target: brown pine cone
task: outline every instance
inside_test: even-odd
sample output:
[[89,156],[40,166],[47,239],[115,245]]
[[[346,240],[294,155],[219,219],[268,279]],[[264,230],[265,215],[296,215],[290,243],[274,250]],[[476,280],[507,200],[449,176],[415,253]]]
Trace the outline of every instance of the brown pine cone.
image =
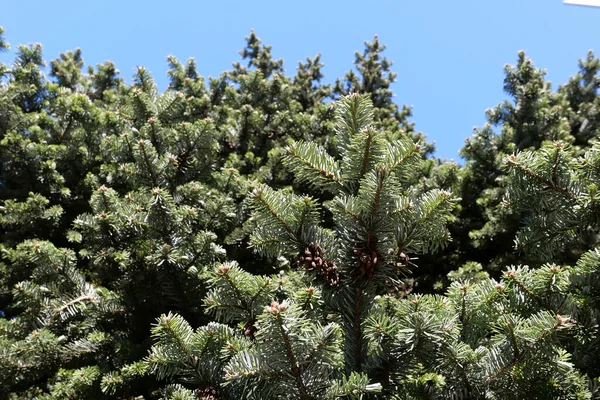
[[258,331],[258,329],[254,324],[255,321],[251,320],[244,325],[243,330],[245,336],[254,341],[255,335]]
[[212,387],[207,387],[203,388],[198,388],[195,390],[195,394],[198,399],[207,400],[219,400],[218,391],[216,388]]
[[359,276],[366,276],[370,280],[372,280],[375,271],[375,267],[380,264],[381,258],[377,252],[373,250],[365,249],[360,250],[354,250],[354,254],[358,256],[357,267],[357,272]]
[[340,277],[335,261],[329,261],[324,263],[324,264],[321,268],[321,275],[325,280],[330,287],[334,287],[340,284]]
[[324,261],[322,257],[322,251],[321,247],[317,244],[312,243],[297,255],[297,265],[299,268],[303,267],[308,270],[314,269],[323,265]]
[[318,274],[327,282],[328,286],[333,287],[338,285],[340,281],[339,275],[335,261],[323,259],[323,252],[321,247],[318,244],[312,243],[298,254],[296,263],[298,268],[304,268],[309,271],[318,270]]

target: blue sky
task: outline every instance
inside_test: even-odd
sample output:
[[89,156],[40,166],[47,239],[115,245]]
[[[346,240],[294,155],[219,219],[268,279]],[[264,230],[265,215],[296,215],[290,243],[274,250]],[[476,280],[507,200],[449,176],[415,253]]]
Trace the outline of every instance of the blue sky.
[[564,82],[577,71],[577,61],[593,48],[600,57],[600,9],[564,5],[561,0],[491,0],[425,1],[421,0],[325,1],[199,1],[111,0],[83,1],[59,0],[52,2],[38,0],[2,2],[0,22],[12,47],[10,53],[0,54],[0,62],[11,63],[16,45],[39,42],[43,44],[46,61],[54,59],[62,52],[80,47],[87,65],[113,60],[128,81],[137,65],[149,67],[162,90],[167,86],[167,55],[172,54],[182,60],[195,57],[202,76],[216,76],[240,58],[237,52],[244,47],[244,38],[253,28],[265,44],[272,44],[274,57],[284,59],[287,72],[293,75],[298,61],[321,52],[326,81],[333,81],[352,67],[355,51],[362,51],[364,41],[379,35],[380,41],[388,46],[385,55],[394,62],[393,71],[398,73],[398,82],[393,85],[397,103],[413,105],[415,127],[436,143],[438,157],[456,159],[465,139],[472,134],[472,128],[485,122],[484,111],[506,98],[502,91],[503,65],[515,62],[519,49],[524,49],[539,67],[546,69],[554,87]]

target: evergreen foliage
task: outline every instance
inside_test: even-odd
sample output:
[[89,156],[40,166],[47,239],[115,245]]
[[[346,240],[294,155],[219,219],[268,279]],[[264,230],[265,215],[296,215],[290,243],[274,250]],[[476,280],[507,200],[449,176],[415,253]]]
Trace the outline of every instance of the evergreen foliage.
[[[444,227],[451,219],[452,196],[437,189],[417,196],[401,186],[402,168],[419,161],[417,144],[386,142],[381,134],[372,130],[371,105],[367,98],[354,95],[341,100],[336,117],[341,159],[359,157],[352,162],[340,163],[318,147],[295,143],[287,149],[286,162],[298,178],[309,182],[312,186],[335,192],[337,196],[327,204],[335,222],[333,230],[319,227],[319,205],[312,199],[263,186],[254,191],[252,199],[256,228],[251,239],[256,250],[272,256],[284,256],[297,271],[271,277],[245,277],[237,267],[223,264],[213,273],[226,279],[210,278],[211,293],[204,301],[221,322],[233,321],[244,328],[231,339],[245,337],[246,344],[223,367],[225,398],[241,395],[245,398],[318,398],[354,395],[387,398],[521,398],[524,393],[535,393],[537,398],[590,398],[588,377],[598,376],[588,357],[597,344],[597,311],[583,299],[595,292],[597,284],[581,276],[597,273],[597,251],[587,252],[575,267],[546,264],[541,268],[509,267],[499,281],[482,276],[477,281],[455,281],[444,295],[401,295],[398,274],[414,253],[433,251],[447,240]],[[297,300],[299,293],[321,294],[316,304]],[[328,354],[314,354],[311,346],[319,345],[342,357],[336,361]],[[266,305],[258,317],[255,300],[264,295]],[[300,363],[300,359],[328,366],[325,371]],[[287,293],[286,278],[293,282],[298,293]],[[185,335],[184,329],[161,341],[168,342]],[[337,329],[338,335],[326,334],[328,325]]]
[[[0,399],[129,398],[198,399],[522,399],[588,399],[600,397],[600,280],[598,185],[600,110],[600,61],[590,52],[580,63],[578,73],[555,91],[522,51],[515,66],[506,66],[504,88],[511,99],[487,111],[488,124],[476,130],[463,149],[464,166],[430,157],[433,148],[413,126],[410,108],[395,104],[391,87],[396,78],[377,36],[355,55],[355,69],[331,85],[323,82],[321,54],[299,63],[293,76],[286,75],[283,60],[273,60],[272,50],[251,31],[238,63],[217,77],[202,78],[193,59],[183,63],[169,56],[169,88],[160,94],[149,71],[140,66],[128,86],[112,62],[86,67],[80,48],[63,54],[46,64],[39,44],[18,47],[13,65],[0,65]],[[0,51],[9,48],[0,27]]]
[[[540,149],[551,142],[560,141],[569,149],[570,157],[580,157],[593,147],[599,127],[595,113],[600,96],[598,81],[598,60],[591,51],[585,59],[580,61],[580,71],[563,86],[554,91],[544,78],[545,72],[535,67],[532,61],[521,51],[515,66],[505,66],[504,89],[511,98],[512,102],[507,101],[486,111],[489,123],[480,128],[475,128],[473,136],[469,138],[460,153],[467,161],[455,184],[455,190],[461,194],[461,211],[456,225],[450,228],[460,243],[459,266],[468,261],[477,261],[496,274],[506,265],[513,263],[526,263],[537,267],[549,259],[573,264],[582,252],[595,246],[590,241],[577,251],[571,251],[566,247],[556,254],[546,254],[540,258],[538,254],[513,250],[515,236],[535,211],[508,207],[506,201],[507,191],[516,190],[510,186],[514,181],[508,179],[509,171],[506,167],[506,157],[516,153]],[[561,206],[548,201],[549,206],[557,211]]]

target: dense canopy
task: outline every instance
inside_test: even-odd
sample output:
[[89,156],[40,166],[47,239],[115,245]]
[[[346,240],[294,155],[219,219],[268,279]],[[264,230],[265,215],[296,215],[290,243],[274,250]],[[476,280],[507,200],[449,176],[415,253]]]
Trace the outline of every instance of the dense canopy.
[[[333,84],[324,84],[320,54],[299,63],[294,74],[289,73],[252,31],[237,63],[217,77],[202,78],[193,59],[184,62],[168,57],[170,87],[160,94],[148,70],[138,68],[129,86],[112,62],[86,67],[79,48],[45,64],[40,45],[20,46],[12,66],[0,64],[0,399],[130,398],[199,399],[583,399],[600,398],[600,192],[600,60],[590,52],[579,63],[579,70],[566,84],[553,89],[533,62],[521,51],[514,66],[505,66],[504,88],[509,99],[486,112],[488,123],[474,130],[462,149],[463,164],[433,158],[434,146],[413,126],[410,107],[396,105],[390,86],[397,78],[377,36],[356,57],[354,68]],[[0,27],[0,50],[9,48]]]

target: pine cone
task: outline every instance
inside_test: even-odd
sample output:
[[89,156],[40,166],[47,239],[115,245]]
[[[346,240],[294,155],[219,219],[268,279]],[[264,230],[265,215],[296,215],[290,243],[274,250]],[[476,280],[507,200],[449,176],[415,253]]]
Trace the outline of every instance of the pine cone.
[[258,331],[258,329],[254,324],[255,321],[251,320],[244,325],[243,330],[245,336],[254,341],[255,335]]
[[363,249],[361,250],[355,250],[354,253],[358,255],[357,270],[359,276],[366,276],[369,280],[373,279],[374,272],[375,270],[375,266],[379,264],[381,259],[379,255],[376,251],[367,249]]
[[207,400],[219,400],[218,391],[216,388],[212,387],[207,387],[203,388],[198,388],[195,390],[195,394],[198,399]]
[[335,261],[326,261],[322,267],[320,273],[330,287],[334,287],[340,284],[340,277]]
[[298,268],[303,267],[308,270],[314,269],[323,265],[324,261],[322,257],[322,251],[321,247],[317,244],[311,243],[304,251],[300,252],[297,258],[297,264]]
[[337,286],[340,282],[340,278],[335,261],[324,259],[322,249],[318,244],[312,243],[298,254],[296,263],[298,268],[304,268],[309,271],[318,270],[318,273],[327,283],[331,287]]

